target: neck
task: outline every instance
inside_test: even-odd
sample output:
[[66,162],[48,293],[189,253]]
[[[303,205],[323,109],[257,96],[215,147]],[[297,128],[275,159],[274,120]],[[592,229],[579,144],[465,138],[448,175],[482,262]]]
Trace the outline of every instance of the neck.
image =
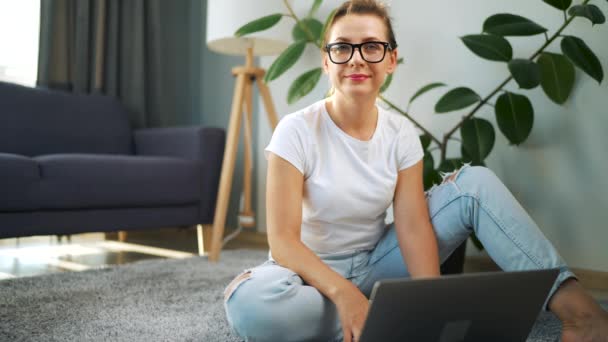
[[360,140],[369,140],[375,131],[378,115],[377,109],[375,103],[377,97],[363,97],[359,98],[351,97],[347,97],[340,93],[336,93],[326,100],[326,108],[332,120],[346,133]]

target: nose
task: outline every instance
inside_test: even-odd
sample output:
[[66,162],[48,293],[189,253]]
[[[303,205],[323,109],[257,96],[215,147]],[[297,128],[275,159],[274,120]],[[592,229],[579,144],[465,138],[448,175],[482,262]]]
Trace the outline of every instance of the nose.
[[364,64],[365,62],[363,58],[362,57],[361,46],[358,46],[354,48],[353,55],[349,62],[349,64],[355,65],[358,64]]

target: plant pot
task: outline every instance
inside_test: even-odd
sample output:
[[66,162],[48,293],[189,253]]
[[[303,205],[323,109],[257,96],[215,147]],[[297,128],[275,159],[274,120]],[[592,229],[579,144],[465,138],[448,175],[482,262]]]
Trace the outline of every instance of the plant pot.
[[466,250],[467,241],[465,240],[448,258],[440,267],[440,271],[442,275],[453,274],[459,274],[463,273]]

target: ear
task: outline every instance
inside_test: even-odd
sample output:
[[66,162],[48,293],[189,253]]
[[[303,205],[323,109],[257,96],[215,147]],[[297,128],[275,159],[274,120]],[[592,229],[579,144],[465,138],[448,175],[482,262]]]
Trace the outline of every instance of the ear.
[[389,64],[387,70],[387,74],[391,74],[396,70],[397,64],[398,55],[398,51],[399,50],[395,49],[391,51],[390,52],[388,56],[388,62]]
[[326,53],[325,52],[322,56],[322,59],[323,71],[326,74],[330,73],[329,72],[329,59]]

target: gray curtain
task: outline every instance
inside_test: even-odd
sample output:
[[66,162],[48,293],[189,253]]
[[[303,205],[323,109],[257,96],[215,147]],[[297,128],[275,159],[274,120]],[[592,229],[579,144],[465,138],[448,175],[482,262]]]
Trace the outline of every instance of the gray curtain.
[[161,22],[161,0],[42,0],[41,5],[40,38],[38,81],[39,86],[65,90],[77,93],[98,93],[115,96],[131,110],[131,122],[134,127],[151,127],[163,125],[163,107],[161,92],[162,79]]

